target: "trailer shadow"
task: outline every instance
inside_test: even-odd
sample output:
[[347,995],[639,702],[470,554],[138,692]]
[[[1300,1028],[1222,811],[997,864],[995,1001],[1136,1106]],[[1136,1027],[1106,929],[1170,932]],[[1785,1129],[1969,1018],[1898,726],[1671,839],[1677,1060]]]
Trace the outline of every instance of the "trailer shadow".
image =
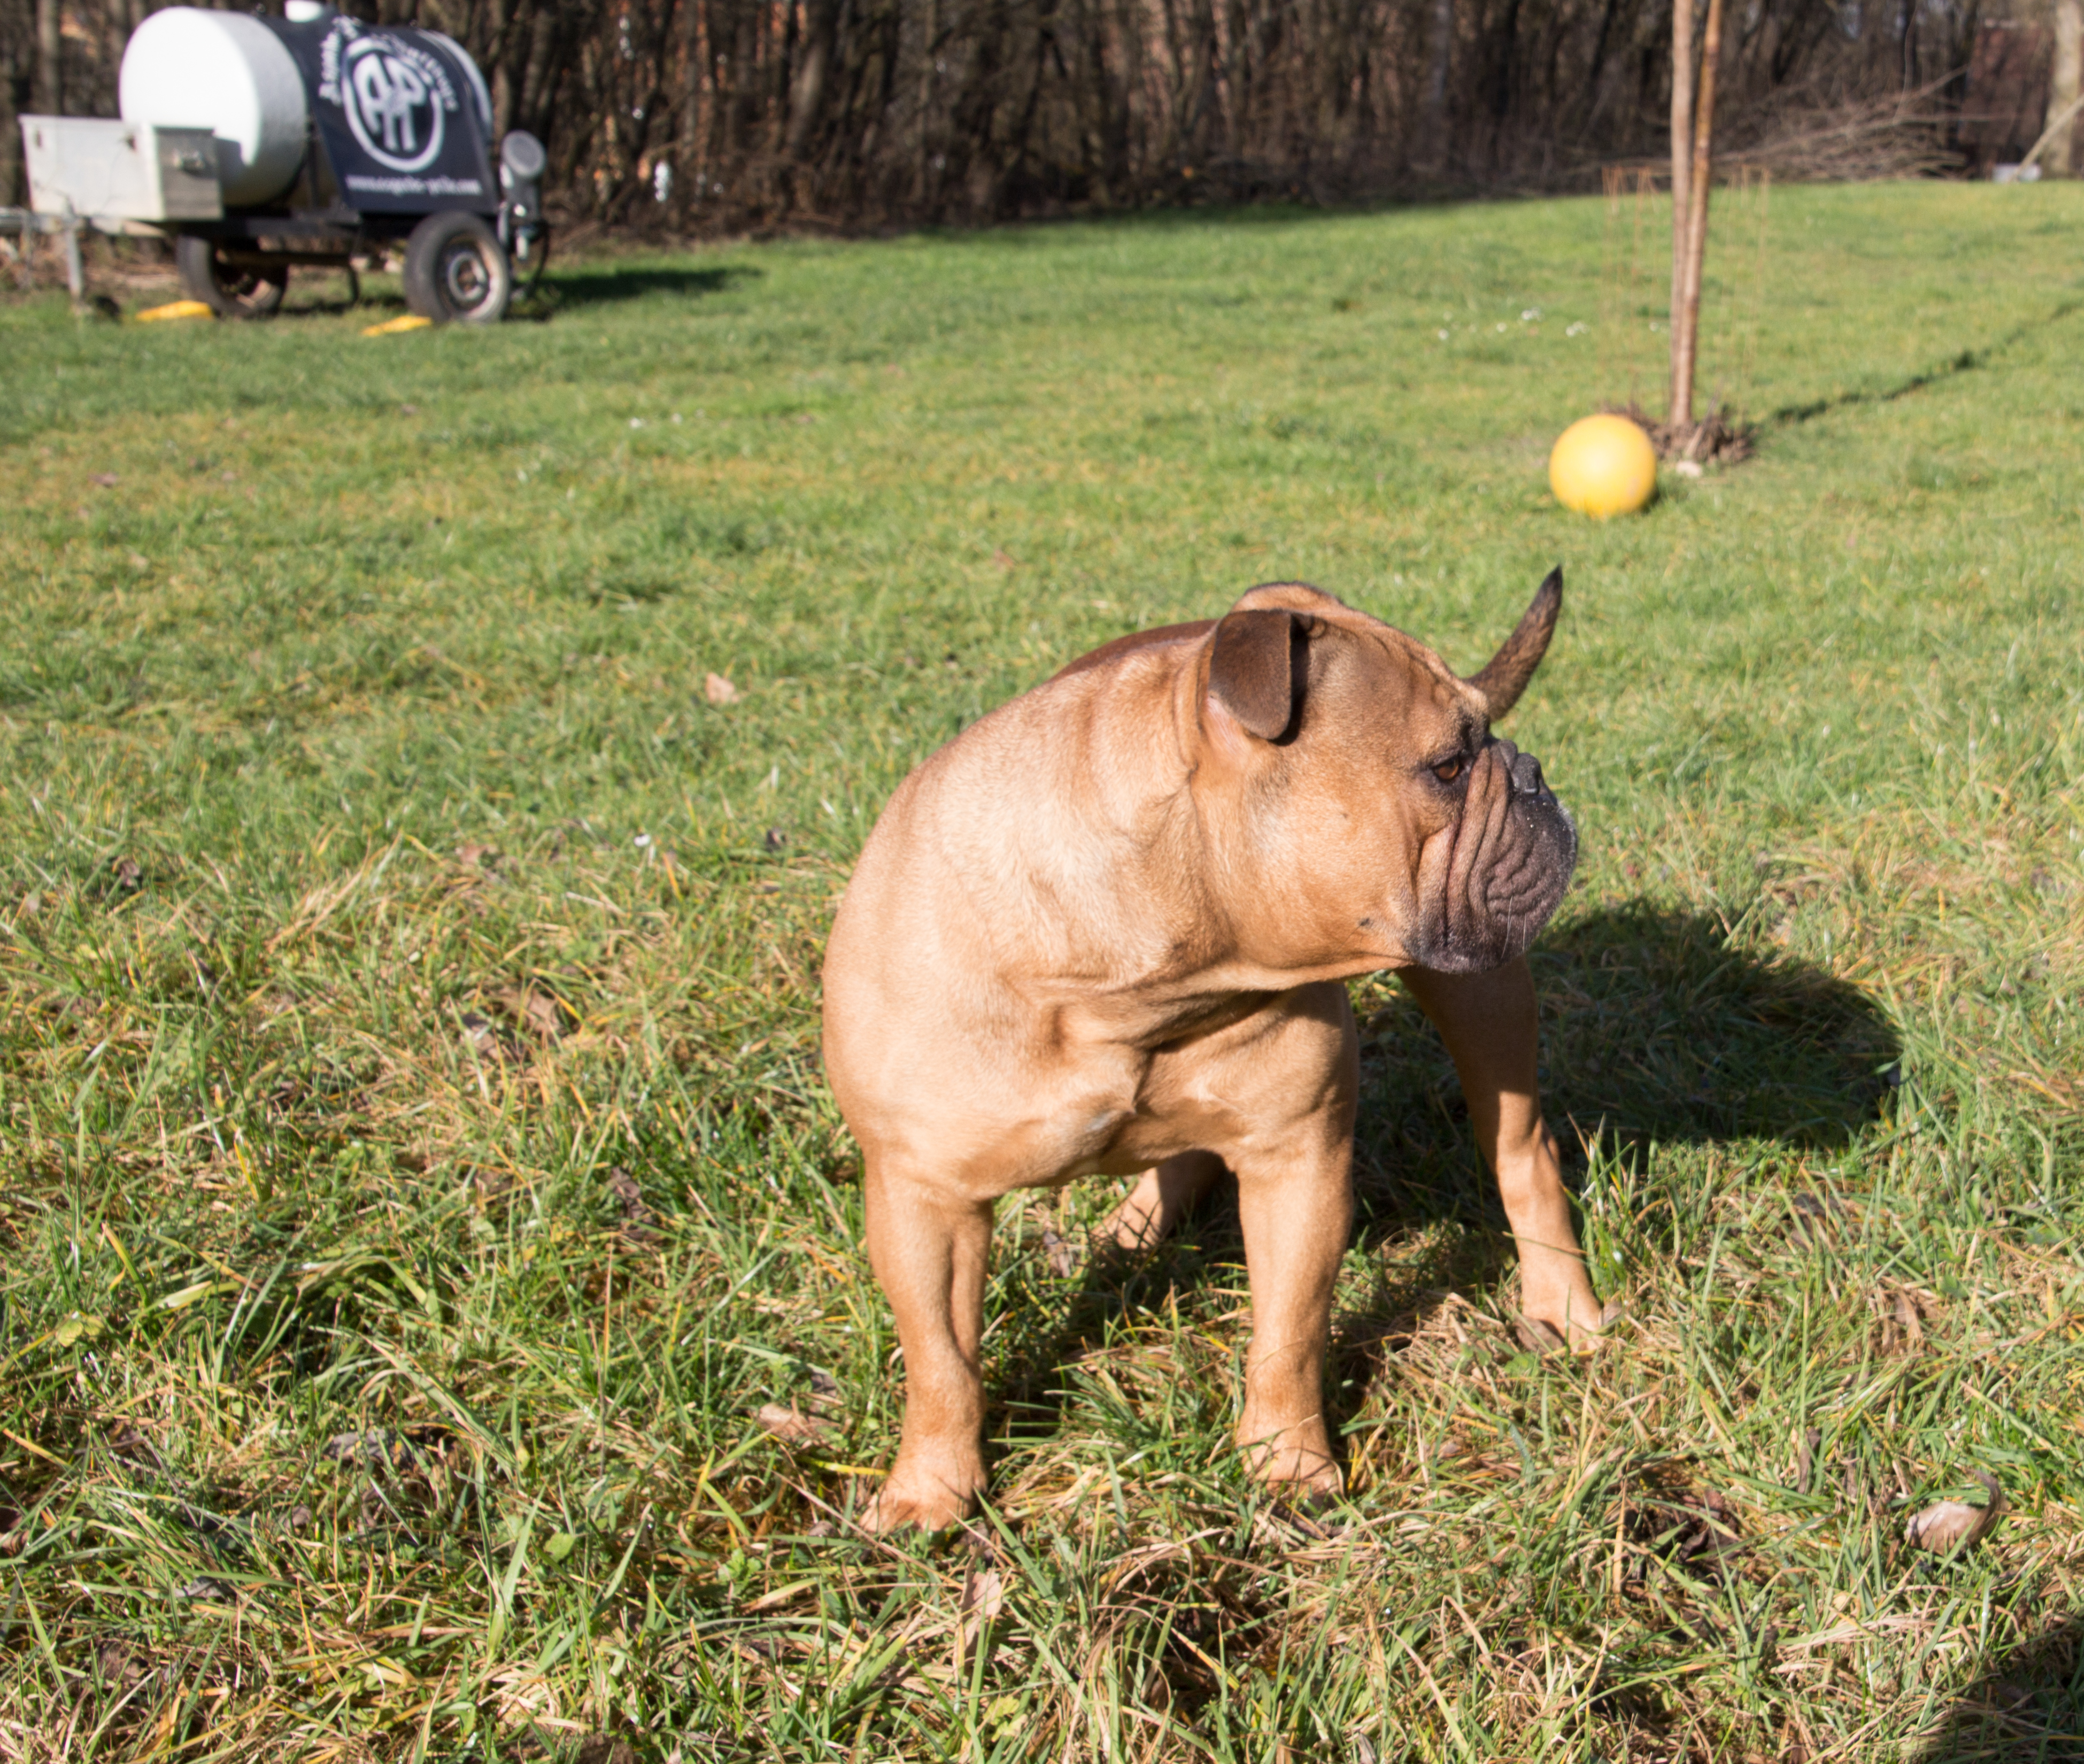
[[540,316],[547,317],[565,310],[663,296],[689,299],[722,293],[741,282],[765,278],[765,271],[743,265],[680,266],[675,265],[593,264],[563,272],[550,268],[530,299],[531,307],[544,308]]

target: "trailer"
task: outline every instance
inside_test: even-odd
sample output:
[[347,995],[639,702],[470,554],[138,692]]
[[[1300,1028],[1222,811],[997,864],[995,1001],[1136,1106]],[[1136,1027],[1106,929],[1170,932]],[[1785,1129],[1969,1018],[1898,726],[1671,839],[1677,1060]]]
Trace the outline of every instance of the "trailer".
[[283,17],[173,6],[150,15],[131,36],[121,66],[119,120],[27,115],[21,119],[33,214],[58,227],[171,236],[185,292],[224,317],[264,317],[280,307],[292,268],[312,265],[345,270],[400,250],[408,307],[434,322],[495,323],[507,311],[519,273],[540,269],[549,245],[540,193],[545,152],[533,134],[512,130],[494,148],[492,106],[481,71],[461,46],[439,32],[363,23],[315,0],[287,0]]

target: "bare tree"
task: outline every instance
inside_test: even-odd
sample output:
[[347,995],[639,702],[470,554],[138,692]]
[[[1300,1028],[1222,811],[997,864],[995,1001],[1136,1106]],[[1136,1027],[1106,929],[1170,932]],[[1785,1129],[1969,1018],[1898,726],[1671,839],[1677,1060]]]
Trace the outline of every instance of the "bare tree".
[[1680,407],[1677,323],[1684,300],[1688,256],[1692,160],[1694,154],[1693,107],[1696,74],[1693,42],[1694,0],[1673,0],[1670,113],[1672,216],[1671,327],[1672,362],[1669,400],[1675,422]]
[[25,200],[23,182],[19,115],[32,105],[30,60],[25,51],[30,38],[30,21],[24,0],[0,0],[0,206],[17,206]]
[[[1677,252],[1671,315],[1671,389],[1667,426],[1675,435],[1689,436],[1694,426],[1693,409],[1701,297],[1713,172],[1712,146],[1717,77],[1723,32],[1723,0],[1709,0],[1698,77],[1691,108],[1693,127],[1684,213],[1684,240],[1679,240],[1680,206],[1676,192],[1679,146],[1675,128],[1675,248]],[[1679,11],[1689,10],[1692,0],[1676,0]],[[1675,66],[1675,83],[1683,70]]]
[[2070,176],[2073,170],[2074,123],[2079,108],[2080,84],[2084,84],[2084,0],[2053,0],[2053,49],[2045,129],[2052,133],[2042,153],[2041,163],[2048,172],[2056,176]]
[[[466,45],[486,73],[498,128],[529,128],[548,143],[552,201],[563,218],[712,231],[798,220],[845,226],[947,221],[1203,199],[1336,201],[1392,193],[1423,178],[1571,187],[1603,160],[1649,155],[1668,123],[1682,195],[1701,189],[1692,0],[345,0],[362,17],[440,28]],[[1718,53],[1723,129],[1756,134],[1763,118],[1896,94],[1907,68],[1925,80],[1951,66],[1980,0],[1749,0]],[[53,102],[83,113],[112,113],[123,39],[155,0],[0,0],[0,103]],[[1692,207],[1674,238],[1674,296],[1684,295]]]
[[40,113],[63,114],[64,98],[61,76],[61,22],[59,0],[36,0],[35,20],[36,55],[33,101]]

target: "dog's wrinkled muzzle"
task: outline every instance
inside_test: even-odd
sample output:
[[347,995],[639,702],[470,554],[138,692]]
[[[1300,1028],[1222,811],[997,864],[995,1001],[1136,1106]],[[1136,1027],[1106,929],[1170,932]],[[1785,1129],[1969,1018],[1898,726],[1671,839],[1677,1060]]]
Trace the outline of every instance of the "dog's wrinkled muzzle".
[[1425,966],[1447,972],[1476,972],[1496,967],[1523,954],[1563,897],[1574,866],[1577,843],[1574,823],[1546,785],[1539,761],[1508,740],[1496,738],[1485,746],[1472,770],[1460,824],[1455,834],[1445,888],[1421,958]]

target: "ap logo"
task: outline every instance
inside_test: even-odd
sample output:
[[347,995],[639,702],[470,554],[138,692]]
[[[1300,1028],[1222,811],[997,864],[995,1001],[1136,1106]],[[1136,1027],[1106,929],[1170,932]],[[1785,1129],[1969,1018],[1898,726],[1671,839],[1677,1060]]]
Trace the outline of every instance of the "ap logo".
[[428,51],[380,31],[361,36],[348,46],[341,74],[340,95],[346,118],[357,142],[372,159],[392,170],[406,173],[426,168],[439,156],[443,142],[444,112],[455,103],[444,70]]

